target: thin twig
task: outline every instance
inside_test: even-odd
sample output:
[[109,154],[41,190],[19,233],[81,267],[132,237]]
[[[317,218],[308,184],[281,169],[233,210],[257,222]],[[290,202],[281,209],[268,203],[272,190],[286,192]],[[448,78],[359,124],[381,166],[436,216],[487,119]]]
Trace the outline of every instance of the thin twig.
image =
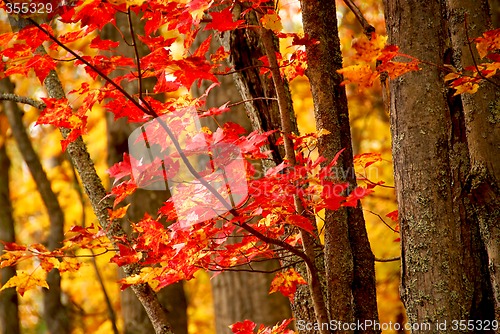
[[344,2],[348,8],[352,11],[358,21],[361,25],[363,29],[363,33],[366,35],[369,40],[371,40],[372,34],[374,31],[375,33],[375,28],[366,20],[362,13],[356,5],[353,0],[344,0]]
[[368,212],[376,216],[390,229],[394,232],[397,233],[399,233],[399,231],[398,231],[393,228],[388,224],[385,221],[380,215],[372,211],[367,209],[363,209],[363,210]]
[[233,107],[244,103],[251,102],[258,100],[271,100],[276,101],[277,99],[278,98],[260,97],[254,97],[256,98],[248,99],[232,103],[227,105],[228,108]]
[[397,257],[385,258],[376,258],[375,256],[374,261],[376,262],[380,262],[384,263],[385,262],[389,262],[400,261],[401,257],[399,256],[395,256]]

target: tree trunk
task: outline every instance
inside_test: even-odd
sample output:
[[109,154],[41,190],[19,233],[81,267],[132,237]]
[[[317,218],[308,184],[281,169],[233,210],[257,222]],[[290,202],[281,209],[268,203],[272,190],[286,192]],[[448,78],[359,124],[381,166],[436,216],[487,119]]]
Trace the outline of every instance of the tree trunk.
[[[47,249],[52,250],[61,247],[64,239],[64,214],[60,205],[57,197],[51,188],[51,185],[27,134],[22,121],[22,112],[15,102],[9,101],[4,102],[5,112],[9,121],[14,138],[36,184],[49,218],[50,224],[50,230],[47,239]],[[44,301],[44,318],[51,334],[70,333],[70,324],[68,310],[62,302],[61,279],[60,273],[56,268],[48,273],[46,278],[49,288],[43,289]],[[8,77],[0,83],[2,90],[10,93],[14,93],[14,85]]]
[[[113,207],[111,199],[107,196],[101,180],[96,171],[93,162],[83,141],[82,137],[78,137],[76,140],[68,144],[67,151],[77,172],[80,177],[94,213],[104,231],[109,239],[113,241],[117,238],[122,238],[129,239],[119,222],[109,219],[109,210]],[[160,334],[172,334],[172,328],[167,318],[165,310],[159,301],[158,298],[150,286],[146,284],[139,284],[131,286],[131,288],[143,306],[153,326],[155,333]],[[43,82],[49,97],[57,99],[61,99],[66,97],[62,84],[55,70],[51,70]],[[12,26],[20,29],[27,26],[34,24],[33,21],[29,21],[24,18],[20,17],[16,20],[12,16],[8,16]],[[126,275],[131,275],[137,273],[140,269],[138,265],[132,264],[122,266]],[[65,139],[69,134],[70,130],[62,127],[58,128]],[[35,51],[39,54],[46,54],[45,47],[41,46]]]
[[390,43],[399,46],[402,53],[410,55],[435,65],[422,65],[422,71],[409,73],[391,82],[391,125],[394,168],[401,232],[402,262],[402,275],[401,292],[410,324],[427,323],[428,327],[416,329],[411,333],[434,333],[443,332],[441,325],[446,321],[449,329],[454,320],[492,319],[491,291],[484,261],[485,252],[478,233],[478,219],[466,194],[466,186],[470,165],[462,103],[460,98],[453,97],[443,80],[444,73],[440,69],[445,64],[450,64],[455,55],[446,46],[450,44],[444,18],[445,9],[441,1],[407,1],[385,0],[384,4]]
[[[327,0],[301,0],[304,31],[311,38],[320,42],[319,44],[307,46],[308,69],[306,73],[309,79],[312,91],[317,129],[326,129],[331,133],[321,137],[319,141],[319,152],[329,163],[340,150],[345,149],[338,160],[336,177],[342,182],[349,182],[351,191],[357,186],[354,171],[347,99],[344,87],[340,85],[342,78],[336,71],[343,67],[337,25],[335,4]],[[375,279],[374,257],[370,247],[361,206],[354,208],[342,208],[336,211],[327,210],[325,216],[325,258],[328,305],[331,319],[346,322],[358,321],[363,322],[367,320],[378,321]]]
[[[6,151],[6,130],[0,125],[0,240],[7,242],[15,242],[15,234],[14,221],[12,213],[12,207],[10,198],[9,179],[9,175],[10,161]],[[18,310],[18,297],[15,288],[8,288],[0,293],[0,334],[20,334],[20,322]],[[12,277],[16,274],[16,267],[6,267],[0,269],[1,287]],[[4,115],[0,113],[0,124],[5,124],[6,120]],[[0,252],[3,252],[4,246],[0,243]]]
[[[243,100],[248,101],[245,105],[247,115],[254,130],[265,131],[280,129],[281,120],[279,108],[276,99],[277,95],[273,81],[270,77],[261,75],[260,70],[261,63],[258,59],[266,54],[259,32],[255,29],[239,29],[232,31],[228,34],[221,35],[221,43],[230,53],[229,63],[234,69],[233,79]],[[313,305],[308,285],[298,285],[294,300],[291,304],[291,310],[296,322],[313,324],[316,320]],[[282,147],[276,147],[275,142],[279,134],[270,138],[269,148],[273,151],[273,161],[263,161],[264,170],[282,162],[285,155]],[[259,25],[255,13],[249,13],[244,17],[250,25]],[[324,278],[324,268],[321,254],[317,254],[319,276]],[[306,265],[302,263],[294,267],[303,277],[307,277]],[[291,110],[293,110],[291,96],[285,81],[287,100]],[[295,117],[290,117],[293,127],[292,132],[299,134]],[[239,17],[241,9],[237,4],[233,9],[233,16]],[[277,51],[279,45],[275,39],[273,48]],[[260,99],[264,97],[269,99],[259,100],[253,100],[256,98]],[[269,6],[274,6],[273,2],[269,2]],[[317,333],[314,330],[308,333]],[[297,259],[290,260],[297,261]]]
[[[465,116],[465,123],[471,166],[466,186],[479,221],[481,235],[488,254],[490,279],[493,289],[496,313],[496,318],[500,320],[500,209],[500,149],[500,93],[495,85],[489,82],[484,82],[477,94],[464,94],[460,96]],[[449,23],[453,53],[453,65],[461,70],[466,67],[473,66],[479,61],[479,56],[474,46],[470,44],[468,37],[473,38],[480,36],[491,28],[488,2],[484,0],[474,2],[462,0],[447,0],[447,14],[450,18]]]
[[[187,334],[187,303],[182,281],[163,289],[157,293],[159,301],[167,311],[167,318],[175,334]],[[130,222],[136,222],[143,218],[146,212],[154,217],[156,212],[169,197],[169,193],[164,191],[150,191],[139,189],[123,203],[132,203],[128,210],[123,228],[130,234]],[[126,289],[121,296],[121,310],[126,334],[148,334],[153,332],[153,328],[146,312],[136,296],[131,289]],[[109,167],[123,159],[123,153],[128,152],[128,136],[138,125],[128,123],[126,119],[113,120],[113,115],[107,114],[108,130],[108,161]],[[132,41],[130,29],[127,17],[123,15],[117,17],[118,32],[114,27],[107,26],[103,29],[102,38],[120,42],[120,46],[116,49],[123,55],[134,58],[134,49],[123,42],[122,37],[127,41]],[[142,22],[134,15],[132,21],[135,33],[143,33]],[[138,93],[136,82],[132,83],[124,83],[123,87],[131,94]],[[137,47],[141,56],[150,52],[141,42]],[[152,82],[145,80],[143,88],[152,92]],[[124,272],[120,270],[120,276]]]
[[[278,293],[269,295],[269,290],[274,274],[227,271],[218,275],[211,280],[215,315],[216,333],[232,333],[228,326],[234,323],[248,319],[258,324],[264,324],[270,327],[283,320],[291,317],[291,312],[288,300]],[[218,107],[229,101],[233,103],[242,101],[234,80],[232,76],[220,76],[219,80],[221,85],[213,89],[206,99],[206,108]],[[243,104],[233,108],[231,112],[216,116],[217,122],[220,126],[226,122],[234,122],[254,130],[265,131],[261,122],[265,122],[267,129],[279,127],[272,119],[262,121],[261,117],[257,117],[257,124],[251,124],[245,112]],[[270,86],[263,86],[261,82],[241,80],[239,85],[251,86],[255,92],[251,93],[245,88],[246,95],[243,99],[252,99],[252,97],[263,97],[270,96],[263,92],[269,90]],[[256,263],[241,269],[271,271],[279,268],[279,263],[276,259],[264,262]],[[261,113],[271,114],[274,101],[270,100],[256,100],[247,102],[251,106],[258,102]],[[250,47],[250,43],[258,42],[246,40],[243,44],[238,43],[233,45],[231,52],[238,55],[249,56],[246,48]],[[209,86],[205,81],[199,88],[194,84],[191,91],[194,96],[201,96]],[[208,37],[211,32],[198,32],[197,39],[192,47],[196,49],[200,43]],[[220,40],[213,39],[208,53],[214,53],[220,46]],[[209,118],[204,118],[200,121],[215,130],[216,126]]]
[[493,28],[497,28],[500,27],[500,0],[489,0],[488,2],[490,7],[491,17]]

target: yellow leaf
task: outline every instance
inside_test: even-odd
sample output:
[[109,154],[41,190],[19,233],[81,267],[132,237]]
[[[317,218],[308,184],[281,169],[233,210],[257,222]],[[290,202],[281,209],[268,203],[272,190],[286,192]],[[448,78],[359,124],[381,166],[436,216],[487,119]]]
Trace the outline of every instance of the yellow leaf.
[[3,254],[1,255],[0,260],[0,268],[4,268],[7,267],[12,266],[25,259],[32,257],[32,254],[23,250],[21,251],[7,251]]
[[17,271],[16,276],[12,277],[4,284],[0,290],[1,291],[8,288],[12,287],[16,287],[16,290],[22,297],[26,291],[39,287],[49,288],[49,287],[45,279],[44,271],[36,271],[30,274],[24,271]]
[[317,134],[318,137],[322,137],[320,136],[331,134],[331,132],[323,128],[319,130]]
[[279,16],[276,12],[268,14],[267,14],[262,17],[260,21],[261,21],[262,25],[264,28],[272,30],[276,32],[280,32],[283,28],[280,17]]
[[278,221],[279,217],[279,216],[273,213],[272,213],[270,214],[269,214],[264,218],[261,219],[258,224],[260,226],[266,226],[268,227],[274,224]]
[[414,60],[408,62],[398,62],[388,61],[377,67],[378,72],[387,72],[390,78],[393,79],[398,77],[408,72],[420,70],[418,66],[418,61]]
[[460,75],[459,73],[450,73],[448,74],[444,77],[444,81],[450,81],[455,79],[461,76]]
[[294,269],[290,267],[287,271],[277,274],[271,283],[271,287],[269,293],[270,294],[278,291],[282,293],[283,295],[287,297],[292,301],[298,284],[307,284],[304,278]]
[[67,272],[76,272],[81,266],[81,262],[79,262],[77,258],[71,258],[65,257],[63,261],[59,263],[59,268],[58,268],[60,273]]
[[465,93],[473,94],[476,93],[479,87],[478,83],[466,82],[456,87],[453,87],[457,90],[456,91],[454,94],[454,96],[459,95]]

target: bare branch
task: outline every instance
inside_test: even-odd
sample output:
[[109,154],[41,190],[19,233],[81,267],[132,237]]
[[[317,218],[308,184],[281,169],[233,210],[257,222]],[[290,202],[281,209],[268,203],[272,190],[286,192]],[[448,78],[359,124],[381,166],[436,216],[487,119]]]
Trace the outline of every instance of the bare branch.
[[343,0],[346,5],[353,13],[361,25],[363,29],[363,33],[369,38],[367,39],[371,39],[373,31],[374,32],[375,32],[375,28],[366,20],[362,13],[356,5],[353,0]]
[[30,105],[40,110],[42,110],[46,107],[44,103],[42,101],[38,101],[34,99],[28,97],[20,96],[15,94],[9,93],[1,93],[0,96],[0,100],[6,101],[10,101]]
[[389,262],[400,261],[401,257],[399,256],[395,256],[397,257],[385,258],[375,258],[374,261],[379,262]]

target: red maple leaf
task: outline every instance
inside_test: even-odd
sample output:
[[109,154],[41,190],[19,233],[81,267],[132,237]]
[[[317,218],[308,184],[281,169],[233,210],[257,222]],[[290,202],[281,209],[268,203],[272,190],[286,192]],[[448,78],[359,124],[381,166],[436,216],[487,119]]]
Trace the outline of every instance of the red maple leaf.
[[41,112],[36,124],[49,124],[58,127],[66,128],[71,130],[67,138],[61,141],[63,151],[65,151],[68,144],[73,141],[85,132],[86,128],[87,118],[84,114],[80,114],[74,113],[66,98],[62,99],[48,98],[42,98],[46,105],[45,109]]
[[398,222],[398,210],[395,210],[391,212],[387,214],[386,213],[386,217],[390,218],[392,221],[397,222]]
[[226,31],[233,30],[241,26],[245,21],[241,20],[233,21],[233,15],[230,8],[226,7],[223,11],[219,12],[213,12],[209,14],[213,17],[211,23],[207,24],[204,30],[207,30],[211,29],[216,30],[221,32]]
[[43,83],[45,79],[51,70],[55,69],[57,64],[50,56],[46,55],[37,55],[39,54],[33,56],[25,65],[28,68],[32,68],[39,80]]
[[233,333],[240,334],[252,334],[254,333],[254,329],[257,325],[255,323],[247,319],[242,322],[238,322],[234,324],[229,326]]
[[127,264],[134,263],[138,262],[142,257],[142,254],[137,252],[133,249],[122,244],[118,244],[119,252],[119,253],[114,256],[110,259],[110,262],[115,262],[118,266],[122,266]]
[[116,205],[120,203],[122,201],[127,197],[134,193],[137,188],[137,186],[134,182],[129,180],[130,181],[125,181],[116,186],[113,187],[110,195],[116,195],[113,206],[116,207]]
[[130,158],[129,154],[125,152],[123,155],[123,161],[116,163],[111,167],[107,170],[107,172],[110,176],[111,177],[115,179],[114,182],[115,183],[123,178],[127,176],[130,176],[132,172],[131,167]]
[[89,46],[90,48],[94,48],[102,50],[108,50],[112,48],[115,48],[119,46],[119,42],[108,40],[101,40],[100,36],[98,36],[92,40]]
[[[34,50],[44,42],[49,40],[48,34],[46,34],[37,27],[33,26],[28,26],[19,31],[17,38],[19,40],[25,40],[26,44],[30,46]],[[42,28],[53,35],[52,28],[46,24],[41,24]]]

